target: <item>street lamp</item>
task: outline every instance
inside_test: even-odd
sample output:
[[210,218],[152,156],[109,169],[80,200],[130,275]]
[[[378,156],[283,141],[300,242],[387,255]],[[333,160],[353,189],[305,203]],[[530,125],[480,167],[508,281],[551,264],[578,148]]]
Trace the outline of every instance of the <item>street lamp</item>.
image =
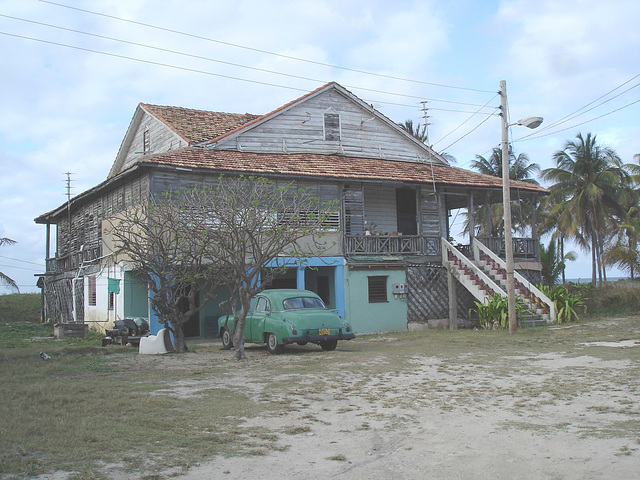
[[502,158],[503,201],[504,215],[504,230],[505,254],[508,307],[509,330],[510,334],[516,333],[517,323],[515,297],[514,272],[514,263],[512,237],[512,230],[510,196],[509,159],[508,136],[508,127],[512,125],[519,125],[533,129],[539,126],[543,122],[543,117],[527,117],[512,124],[508,124],[507,113],[506,83],[503,79],[500,83],[502,130],[502,142],[501,146]]

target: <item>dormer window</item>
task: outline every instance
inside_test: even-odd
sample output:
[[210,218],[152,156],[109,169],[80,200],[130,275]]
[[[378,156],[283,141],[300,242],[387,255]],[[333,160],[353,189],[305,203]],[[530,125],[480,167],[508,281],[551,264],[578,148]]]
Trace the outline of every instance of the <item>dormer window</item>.
[[324,114],[324,137],[325,141],[340,141],[340,114],[333,112],[329,112]]
[[143,154],[147,154],[151,153],[150,144],[150,132],[148,129],[143,132]]

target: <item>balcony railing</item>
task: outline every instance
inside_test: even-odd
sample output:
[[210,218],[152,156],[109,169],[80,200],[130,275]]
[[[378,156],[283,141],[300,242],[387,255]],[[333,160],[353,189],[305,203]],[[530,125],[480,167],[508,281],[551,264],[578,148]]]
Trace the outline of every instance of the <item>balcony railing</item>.
[[[343,240],[343,250],[345,255],[414,255],[437,256],[441,255],[441,242],[438,236],[384,235],[344,235]],[[513,244],[514,258],[538,260],[538,240],[530,238],[512,238]],[[498,237],[478,237],[480,241],[498,256],[504,259],[504,238]],[[471,255],[470,245],[457,245],[458,249],[467,256]]]
[[99,246],[87,248],[73,254],[64,256],[46,259],[46,273],[63,273],[61,272],[77,269],[82,263],[86,264],[98,260],[101,256],[101,247]]
[[[538,240],[531,238],[521,238],[513,237],[512,240],[514,257],[526,259],[538,259],[538,252],[539,244]],[[476,237],[480,242],[487,247],[494,253],[502,258],[505,256],[505,247],[504,238],[500,237]]]
[[345,235],[343,238],[343,249],[345,255],[419,255],[436,256],[440,255],[441,242],[439,237],[435,236],[391,235]]

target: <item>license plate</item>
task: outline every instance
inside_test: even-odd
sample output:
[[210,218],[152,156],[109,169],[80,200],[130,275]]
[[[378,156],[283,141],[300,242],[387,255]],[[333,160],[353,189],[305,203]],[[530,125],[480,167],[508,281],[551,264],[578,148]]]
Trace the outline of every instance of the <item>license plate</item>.
[[330,335],[330,329],[326,328],[327,329],[319,329],[319,335],[323,336],[324,335]]

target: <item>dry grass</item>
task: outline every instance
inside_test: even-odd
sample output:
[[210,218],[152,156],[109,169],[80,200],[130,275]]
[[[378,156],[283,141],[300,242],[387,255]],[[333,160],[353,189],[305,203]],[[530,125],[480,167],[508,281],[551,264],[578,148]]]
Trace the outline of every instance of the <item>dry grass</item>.
[[[629,446],[621,455],[638,448],[635,442],[640,436],[640,410],[635,399],[626,395],[630,388],[640,392],[640,349],[585,346],[591,342],[640,339],[640,316],[619,319],[589,319],[583,323],[565,326],[522,329],[514,337],[503,331],[416,331],[363,336],[353,341],[340,343],[336,352],[323,352],[315,346],[290,346],[284,355],[268,356],[264,347],[247,346],[248,361],[238,363],[217,344],[198,346],[185,355],[140,356],[127,348],[48,344],[51,361],[40,360],[37,347],[7,349],[9,361],[0,359],[0,431],[12,433],[0,436],[0,476],[25,478],[52,471],[72,472],[74,479],[108,478],[113,469],[142,478],[166,478],[167,472],[183,471],[218,454],[260,456],[287,450],[291,435],[310,434],[316,429],[332,428],[339,433],[344,426],[327,421],[330,412],[353,420],[354,430],[363,432],[376,428],[400,431],[415,422],[413,416],[397,412],[425,406],[445,412],[507,408],[528,412],[546,409],[594,392],[606,392],[613,403],[599,408],[596,402],[585,410],[598,418],[598,423],[577,423],[564,419],[545,423],[524,419],[504,426],[543,433],[571,429],[579,435],[599,437],[628,436]],[[346,456],[338,454],[330,459],[345,462]],[[300,419],[295,425],[286,421],[293,415]],[[603,378],[601,366],[607,366],[607,375]]]

